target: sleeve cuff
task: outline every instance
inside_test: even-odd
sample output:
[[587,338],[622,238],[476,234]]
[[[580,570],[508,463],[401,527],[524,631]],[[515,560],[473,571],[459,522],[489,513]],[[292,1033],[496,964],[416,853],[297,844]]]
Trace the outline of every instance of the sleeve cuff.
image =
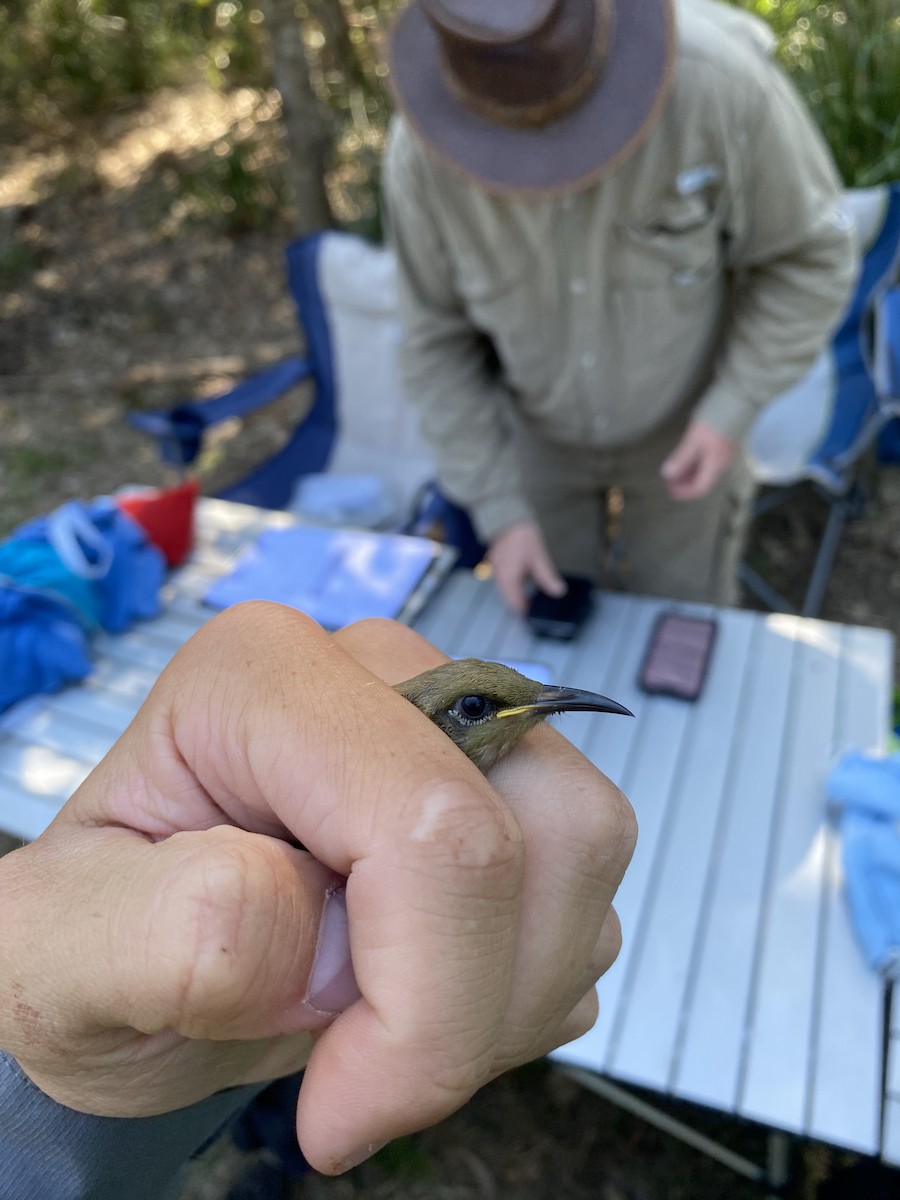
[[188,1159],[225,1126],[266,1084],[232,1088],[174,1112],[143,1118],[110,1118],[83,1114],[59,1104],[40,1090],[10,1056],[0,1052],[0,1200],[20,1200],[25,1196],[40,1200],[114,1200],[159,1200]]
[[737,444],[743,443],[763,405],[755,406],[747,400],[740,398],[725,386],[715,384],[705,392],[694,411],[693,420],[705,423]]
[[536,520],[534,514],[524,498],[516,495],[493,498],[481,501],[470,508],[470,514],[479,538],[488,545],[503,532],[512,526],[523,522]]

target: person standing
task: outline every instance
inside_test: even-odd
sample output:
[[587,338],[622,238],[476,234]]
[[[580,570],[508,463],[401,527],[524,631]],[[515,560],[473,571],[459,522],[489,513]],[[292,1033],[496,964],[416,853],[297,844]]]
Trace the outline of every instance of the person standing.
[[599,0],[412,0],[394,26],[390,44],[391,73],[397,104],[383,172],[389,235],[396,251],[403,334],[400,368],[409,397],[419,405],[444,492],[470,512],[506,603],[521,612],[530,584],[560,594],[565,571],[609,582],[599,569],[606,544],[605,497],[614,486],[623,490],[620,576],[632,591],[728,604],[737,600],[737,571],[754,489],[741,444],[757,412],[800,377],[820,351],[849,294],[857,264],[851,229],[839,210],[840,185],[828,151],[799,98],[771,57],[772,35],[755,17],[711,0]]

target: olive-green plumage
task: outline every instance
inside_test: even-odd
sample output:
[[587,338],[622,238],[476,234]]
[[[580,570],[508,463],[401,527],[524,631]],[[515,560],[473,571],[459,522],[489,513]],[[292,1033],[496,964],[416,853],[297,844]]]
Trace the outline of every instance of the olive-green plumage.
[[414,704],[452,739],[483,772],[509,752],[526,731],[553,713],[575,710],[631,714],[629,710],[604,696],[578,689],[541,684],[502,664],[469,658],[446,663],[397,685],[396,689]]

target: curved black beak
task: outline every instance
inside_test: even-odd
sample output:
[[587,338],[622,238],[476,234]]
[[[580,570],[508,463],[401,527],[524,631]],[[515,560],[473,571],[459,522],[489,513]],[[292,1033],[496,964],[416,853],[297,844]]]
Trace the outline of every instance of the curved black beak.
[[609,698],[589,691],[567,687],[545,685],[541,689],[534,702],[498,711],[495,717],[502,718],[529,713],[546,715],[568,711],[587,711],[613,713],[630,716],[634,715],[629,709]]

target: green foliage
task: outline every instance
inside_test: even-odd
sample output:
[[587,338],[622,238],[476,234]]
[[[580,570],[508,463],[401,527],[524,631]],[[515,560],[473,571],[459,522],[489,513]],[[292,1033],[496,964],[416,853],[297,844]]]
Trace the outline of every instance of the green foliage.
[[[219,88],[241,83],[265,88],[270,77],[260,0],[5,0],[0,7],[0,114],[7,123],[15,119],[18,133],[33,127],[58,133],[79,114],[110,111],[158,87],[205,79]],[[778,54],[810,106],[831,147],[846,184],[862,186],[900,176],[900,7],[897,0],[730,0],[768,21],[778,37]],[[316,93],[335,115],[337,132],[331,192],[341,224],[375,234],[379,225],[377,174],[391,106],[384,51],[386,31],[402,0],[296,0]],[[211,153],[202,172],[181,180],[185,202],[193,214],[211,216],[232,228],[252,228],[264,222],[280,203],[279,185],[267,177],[276,173],[257,169],[247,148],[233,143],[222,153]]]
[[188,162],[168,165],[165,173],[171,179],[178,219],[216,224],[232,235],[263,228],[276,221],[287,202],[282,175],[276,171],[267,171],[259,149],[251,139],[244,140],[232,135],[218,141],[206,152]]
[[26,246],[14,241],[11,245],[0,246],[0,288],[11,288],[18,284],[32,272],[35,266],[36,259],[32,250]]
[[4,449],[3,454],[4,466],[11,476],[18,481],[23,481],[50,473],[57,473],[68,465],[65,457],[60,451],[51,449],[47,450],[29,446],[20,446],[15,448]]
[[839,0],[830,3],[813,0],[732,0],[766,20],[778,36],[778,54],[810,108],[830,146],[843,179],[848,186],[866,186],[900,177],[900,9],[896,0]]
[[26,445],[1,445],[0,450],[0,538],[4,536],[22,520],[22,514],[33,508],[64,471],[73,465],[71,460],[78,457],[78,449],[73,449],[71,457],[53,448],[42,449]]
[[0,10],[0,102],[28,126],[57,127],[61,119],[114,108],[124,100],[168,84],[174,85],[201,74],[217,82],[237,82],[260,73],[260,14],[252,4],[234,0],[79,0],[7,0]]

